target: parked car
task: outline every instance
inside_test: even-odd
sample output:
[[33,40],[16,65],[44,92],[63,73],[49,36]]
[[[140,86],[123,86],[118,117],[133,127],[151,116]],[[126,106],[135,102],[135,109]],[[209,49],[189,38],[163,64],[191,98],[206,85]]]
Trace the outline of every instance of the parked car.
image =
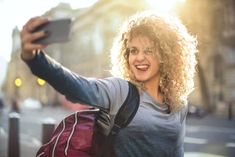
[[33,109],[38,109],[42,108],[42,104],[37,100],[32,98],[27,98],[29,99],[24,100],[23,105],[24,108]]
[[206,115],[206,111],[203,107],[194,105],[193,104],[189,104],[188,107],[188,116],[193,116],[202,118],[203,117]]

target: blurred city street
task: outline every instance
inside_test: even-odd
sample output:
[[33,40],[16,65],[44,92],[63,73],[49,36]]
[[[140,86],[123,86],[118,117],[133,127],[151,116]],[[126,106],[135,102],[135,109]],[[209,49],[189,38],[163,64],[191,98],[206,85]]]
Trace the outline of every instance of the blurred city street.
[[[186,122],[186,134],[184,143],[185,153],[185,157],[235,157],[235,41],[235,0],[134,0],[130,1],[120,0],[97,0],[64,2],[55,0],[44,3],[39,0],[30,1],[28,0],[0,0],[1,15],[8,18],[2,26],[1,33],[2,43],[0,52],[0,157],[10,157],[8,150],[9,138],[9,132],[14,131],[18,129],[9,129],[9,116],[19,116],[19,148],[20,157],[35,157],[38,149],[43,144],[43,124],[48,123],[58,124],[62,119],[75,111],[78,106],[67,101],[65,97],[61,95],[44,80],[33,75],[20,56],[22,51],[21,30],[28,19],[35,16],[42,16],[52,20],[59,18],[73,18],[70,41],[58,43],[54,45],[49,44],[45,51],[50,56],[62,65],[75,73],[84,76],[90,76],[93,78],[104,78],[110,76],[110,59],[113,59],[109,52],[115,47],[112,42],[119,28],[126,18],[134,13],[146,10],[154,10],[158,12],[171,12],[179,17],[182,22],[186,27],[189,33],[198,40],[198,49],[194,91],[188,96],[189,108],[189,113]],[[20,105],[19,114],[11,114],[11,107],[17,111]],[[163,43],[160,38],[156,39],[161,43]],[[169,45],[176,45],[174,42]],[[170,39],[171,35],[166,35]],[[161,156],[156,153],[156,157]],[[171,47],[178,50],[175,46]],[[64,104],[59,107],[58,104]]]
[[[185,141],[185,157],[234,157],[235,151],[235,118],[229,120],[225,117],[219,116],[215,114],[210,114],[203,117],[188,116],[187,121],[187,125]],[[42,139],[42,125],[43,121],[50,121],[54,120],[56,124],[64,117],[68,115],[74,111],[59,107],[47,107],[35,109],[25,107],[21,108],[20,117],[20,157],[30,157],[35,156],[36,151],[40,147]],[[5,108],[5,109],[1,111],[0,126],[0,157],[7,157],[8,137],[8,114],[10,110],[9,108]]]
[[[41,144],[42,134],[42,125],[44,121],[50,121],[54,120],[55,124],[59,123],[62,118],[70,114],[72,111],[67,110],[63,108],[57,107],[46,107],[44,108],[35,109],[29,108],[21,108],[20,115],[20,156],[23,157],[29,157],[36,156],[36,152],[42,143]],[[8,149],[8,119],[8,115],[10,111],[10,108],[5,108],[2,112],[1,110],[0,121],[0,157],[7,157]]]
[[187,124],[185,142],[185,156],[188,157],[234,157],[235,155],[235,117],[231,121],[230,119],[229,121],[227,117],[222,117],[218,115],[214,114],[209,114],[205,116],[200,118],[196,117],[192,117],[188,116],[187,120]]

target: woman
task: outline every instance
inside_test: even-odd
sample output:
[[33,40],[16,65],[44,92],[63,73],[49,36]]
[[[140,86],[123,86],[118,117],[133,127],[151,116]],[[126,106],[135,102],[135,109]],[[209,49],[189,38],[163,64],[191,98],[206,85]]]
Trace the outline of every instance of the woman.
[[47,19],[40,17],[33,18],[26,23],[21,33],[22,45],[22,50],[21,57],[27,63],[34,74],[44,79],[49,83],[57,90],[63,94],[71,101],[83,103],[98,107],[109,112],[110,116],[114,116],[125,99],[127,95],[128,85],[127,80],[132,82],[139,88],[140,98],[140,106],[134,118],[130,124],[119,132],[113,147],[116,157],[141,157],[145,156],[152,157],[181,157],[184,153],[183,147],[185,131],[185,119],[187,112],[187,97],[193,89],[193,79],[196,63],[195,54],[197,50],[195,38],[190,35],[180,21],[175,17],[148,12],[144,12],[132,16],[125,22],[115,42],[111,51],[112,63],[113,66],[111,72],[116,77],[112,77],[101,79],[94,79],[83,77],[73,73],[56,62],[47,55],[41,49],[45,48],[45,45],[41,45],[33,44],[33,41],[46,35],[45,32],[31,33],[35,28],[40,25],[47,22]]

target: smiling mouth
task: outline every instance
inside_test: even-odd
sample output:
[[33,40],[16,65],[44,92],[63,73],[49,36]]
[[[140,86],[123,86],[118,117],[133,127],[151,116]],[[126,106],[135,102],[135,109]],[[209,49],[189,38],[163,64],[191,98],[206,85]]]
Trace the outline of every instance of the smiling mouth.
[[149,67],[150,66],[145,64],[143,65],[135,65],[136,69],[142,71],[147,71]]

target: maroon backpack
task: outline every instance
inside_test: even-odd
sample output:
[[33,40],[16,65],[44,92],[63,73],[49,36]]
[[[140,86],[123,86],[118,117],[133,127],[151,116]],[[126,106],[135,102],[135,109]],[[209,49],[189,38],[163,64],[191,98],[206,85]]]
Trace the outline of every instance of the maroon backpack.
[[41,146],[36,155],[36,157],[110,157],[114,156],[114,153],[112,147],[116,135],[120,129],[127,126],[133,118],[138,110],[139,104],[139,94],[137,89],[134,85],[129,82],[129,90],[128,95],[126,99],[119,110],[114,120],[114,124],[111,124],[110,118],[107,112],[94,108],[79,111],[63,119],[55,129],[49,142]]

